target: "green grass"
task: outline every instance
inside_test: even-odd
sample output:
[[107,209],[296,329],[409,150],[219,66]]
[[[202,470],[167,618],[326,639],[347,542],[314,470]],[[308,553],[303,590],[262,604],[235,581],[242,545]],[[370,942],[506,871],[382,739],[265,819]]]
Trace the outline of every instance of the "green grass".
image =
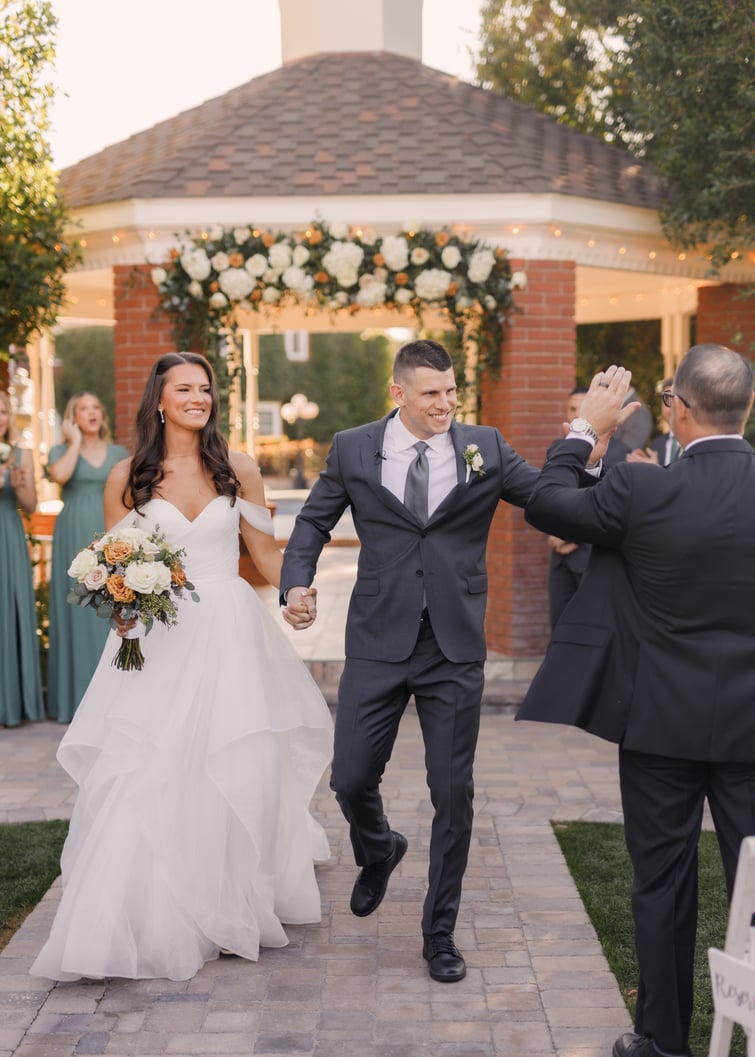
[[[554,830],[583,902],[603,947],[604,952],[630,1012],[634,1016],[638,975],[634,945],[630,898],[632,879],[631,865],[624,841],[623,827],[616,823],[554,823]],[[708,947],[723,948],[728,918],[728,910],[722,865],[715,834],[704,831],[699,844],[699,901],[697,942],[695,964],[695,1001],[690,1038],[691,1052],[699,1057],[707,1055],[713,1018],[713,1010],[707,954]],[[743,1032],[736,1026],[730,1057],[745,1057],[746,1044]]]
[[31,912],[60,872],[60,854],[68,829],[68,821],[50,821],[46,822],[32,822],[0,825],[0,950],[5,947],[26,916]]

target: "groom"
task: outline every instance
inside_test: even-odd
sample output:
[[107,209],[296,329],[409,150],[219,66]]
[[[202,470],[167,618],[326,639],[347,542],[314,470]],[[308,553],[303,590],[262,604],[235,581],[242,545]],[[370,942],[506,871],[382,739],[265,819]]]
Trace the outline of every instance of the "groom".
[[[406,837],[392,830],[385,816],[379,787],[407,702],[413,693],[425,745],[427,780],[434,808],[429,857],[429,884],[422,917],[423,953],[433,980],[453,982],[463,979],[467,969],[453,938],[471,835],[474,757],[478,731],[486,649],[484,626],[488,582],[484,557],[489,530],[499,499],[523,508],[539,473],[509,447],[495,428],[454,422],[458,394],[451,359],[442,345],[426,339],[403,345],[395,358],[391,394],[398,408],[382,420],[336,434],[324,469],[299,515],[284,555],[280,592],[289,605],[299,602],[314,578],[319,554],[343,512],[350,506],[362,549],[346,627],[346,661],[339,689],[331,786],[347,820],[359,874],[351,898],[351,911],[358,916],[370,915],[382,902],[390,875],[407,851]],[[286,608],[283,613],[292,627],[307,627],[311,620]]]

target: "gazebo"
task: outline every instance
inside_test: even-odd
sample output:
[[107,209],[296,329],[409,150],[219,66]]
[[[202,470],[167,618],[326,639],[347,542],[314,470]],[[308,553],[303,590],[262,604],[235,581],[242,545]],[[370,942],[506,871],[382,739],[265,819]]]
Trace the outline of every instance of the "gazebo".
[[[755,334],[755,303],[737,301],[738,289],[755,277],[755,258],[732,260],[716,282],[709,278],[704,254],[679,253],[664,240],[658,217],[659,191],[651,170],[622,150],[596,141],[507,99],[425,66],[421,59],[421,0],[377,0],[366,6],[347,0],[280,0],[283,66],[108,148],[61,172],[61,191],[78,224],[84,250],[83,266],[68,276],[70,303],[59,326],[114,325],[118,439],[126,442],[148,367],[156,356],[174,348],[167,319],[154,315],[159,296],[149,273],[167,259],[179,232],[200,236],[214,225],[252,225],[262,230],[302,231],[318,217],[353,229],[368,227],[383,235],[395,235],[410,220],[429,228],[451,230],[505,249],[513,269],[526,273],[526,287],[515,292],[516,311],[506,327],[500,374],[483,380],[482,421],[496,425],[518,451],[538,465],[560,421],[564,397],[574,383],[576,324],[654,318],[661,320],[663,373],[670,373],[689,343],[691,317],[696,316],[697,340],[720,341],[744,351]],[[490,648],[512,661],[512,676],[526,678],[534,669],[547,641],[546,550],[542,537],[524,524],[521,512],[501,505],[489,544],[490,602],[487,631]],[[380,308],[334,316],[294,307],[242,314],[241,343],[252,358],[256,330],[355,330],[408,324]],[[46,334],[29,352],[39,391],[48,394],[54,338]],[[48,441],[42,419],[38,440],[42,450]]]

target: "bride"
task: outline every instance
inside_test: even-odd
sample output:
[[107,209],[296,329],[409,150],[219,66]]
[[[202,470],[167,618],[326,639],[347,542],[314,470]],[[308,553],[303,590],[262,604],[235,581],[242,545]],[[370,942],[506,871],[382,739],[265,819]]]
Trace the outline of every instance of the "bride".
[[[149,532],[159,528],[172,546],[185,548],[185,570],[201,601],[179,601],[178,624],[170,629],[157,622],[143,643],[144,669],[124,672],[110,664],[126,627],[111,633],[90,685],[58,749],[57,759],[80,786],[61,860],[63,892],[49,937],[31,969],[32,974],[58,980],[106,977],[188,979],[223,950],[256,961],[260,947],[282,947],[288,942],[282,925],[318,922],[321,910],[313,863],[329,857],[326,834],[309,813],[309,803],[331,756],[332,726],[327,706],[304,664],[251,588],[238,575],[238,531],[267,581],[277,586],[281,563],[257,465],[247,454],[229,451],[218,427],[218,392],[209,362],[194,353],[170,353],[155,361],[138,411],[136,454],[113,467],[105,489],[105,528],[132,523]],[[289,621],[305,628],[312,620],[306,597],[288,612]]]

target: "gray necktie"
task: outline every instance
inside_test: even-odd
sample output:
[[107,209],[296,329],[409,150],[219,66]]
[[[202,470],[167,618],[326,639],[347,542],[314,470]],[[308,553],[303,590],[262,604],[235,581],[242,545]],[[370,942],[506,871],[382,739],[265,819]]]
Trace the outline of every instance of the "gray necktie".
[[428,462],[425,452],[428,446],[424,441],[418,441],[413,446],[417,452],[417,456],[410,465],[407,474],[404,496],[404,505],[413,513],[420,523],[424,525],[428,519],[428,499],[429,469]]

